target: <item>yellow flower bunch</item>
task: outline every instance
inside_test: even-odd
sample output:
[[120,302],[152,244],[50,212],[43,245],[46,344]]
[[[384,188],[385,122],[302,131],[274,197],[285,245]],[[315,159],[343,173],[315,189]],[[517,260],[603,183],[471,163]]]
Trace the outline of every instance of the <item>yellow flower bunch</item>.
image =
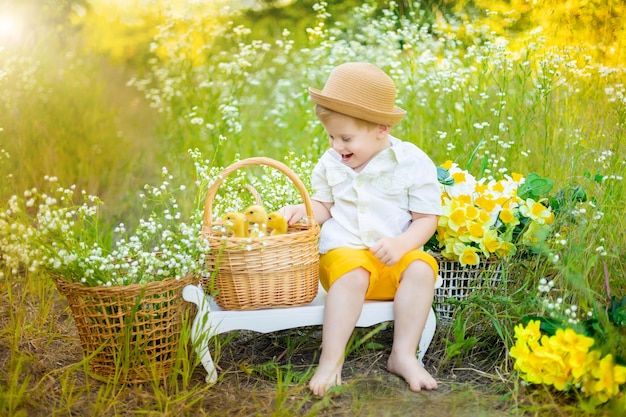
[[520,324],[514,328],[516,343],[510,350],[511,357],[515,358],[514,368],[519,371],[521,378],[532,384],[552,385],[556,390],[563,391],[571,389],[579,389],[583,396],[587,398],[592,406],[602,404],[617,396],[620,392],[620,386],[626,383],[626,367],[615,363],[613,355],[609,353],[603,356],[599,350],[591,349],[594,344],[594,339],[578,333],[571,328],[558,328],[553,336],[542,334],[539,320],[530,320],[526,326]]
[[439,180],[441,185],[443,213],[439,218],[436,236],[437,246],[441,251],[442,256],[459,262],[463,265],[479,265],[481,257],[488,258],[494,255],[501,258],[515,254],[518,244],[532,246],[542,243],[547,238],[554,216],[552,210],[540,201],[529,197],[523,198],[518,195],[518,189],[527,179],[518,173],[498,180],[486,178],[479,180],[450,160],[441,166]]

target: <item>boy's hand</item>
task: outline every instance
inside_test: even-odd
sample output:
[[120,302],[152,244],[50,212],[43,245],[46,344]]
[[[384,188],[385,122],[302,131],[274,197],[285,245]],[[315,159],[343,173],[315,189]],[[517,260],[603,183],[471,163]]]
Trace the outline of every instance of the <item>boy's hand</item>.
[[389,266],[396,264],[407,251],[400,239],[394,238],[386,237],[381,239],[374,245],[370,247],[370,251],[382,262]]
[[282,208],[279,211],[283,216],[289,225],[292,225],[296,223],[306,216],[306,210],[304,204],[300,204],[298,205],[289,205]]

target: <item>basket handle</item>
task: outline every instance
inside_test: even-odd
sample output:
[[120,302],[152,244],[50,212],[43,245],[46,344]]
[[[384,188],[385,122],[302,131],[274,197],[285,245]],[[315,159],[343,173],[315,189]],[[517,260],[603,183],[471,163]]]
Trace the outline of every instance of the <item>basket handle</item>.
[[280,171],[284,174],[294,183],[303,199],[306,211],[308,225],[313,225],[315,221],[311,200],[305,185],[299,177],[288,166],[283,163],[273,159],[265,157],[253,157],[238,161],[230,165],[221,171],[216,180],[209,188],[206,196],[203,217],[203,235],[210,233],[212,226],[212,209],[213,201],[221,184],[233,172],[241,168],[250,166],[265,165],[276,169]]

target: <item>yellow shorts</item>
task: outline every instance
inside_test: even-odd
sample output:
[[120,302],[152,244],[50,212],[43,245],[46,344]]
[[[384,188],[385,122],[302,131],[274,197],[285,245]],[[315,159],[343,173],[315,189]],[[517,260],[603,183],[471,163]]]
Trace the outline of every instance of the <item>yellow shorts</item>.
[[355,269],[361,267],[370,272],[369,285],[365,298],[371,300],[393,300],[402,275],[411,262],[418,261],[425,261],[434,271],[435,281],[438,273],[438,265],[436,260],[429,254],[421,250],[411,250],[402,257],[400,261],[391,266],[387,266],[372,254],[369,249],[338,248],[320,256],[320,282],[327,291],[333,283],[342,276]]

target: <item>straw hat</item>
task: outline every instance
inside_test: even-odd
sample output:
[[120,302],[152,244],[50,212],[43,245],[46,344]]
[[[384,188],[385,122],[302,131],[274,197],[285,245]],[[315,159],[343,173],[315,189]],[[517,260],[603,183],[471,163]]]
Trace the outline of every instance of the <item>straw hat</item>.
[[352,62],[340,65],[333,69],[322,91],[309,86],[309,93],[312,100],[317,104],[339,113],[378,124],[389,125],[398,124],[407,112],[395,106],[396,90],[393,80],[384,72],[373,64],[361,62]]

